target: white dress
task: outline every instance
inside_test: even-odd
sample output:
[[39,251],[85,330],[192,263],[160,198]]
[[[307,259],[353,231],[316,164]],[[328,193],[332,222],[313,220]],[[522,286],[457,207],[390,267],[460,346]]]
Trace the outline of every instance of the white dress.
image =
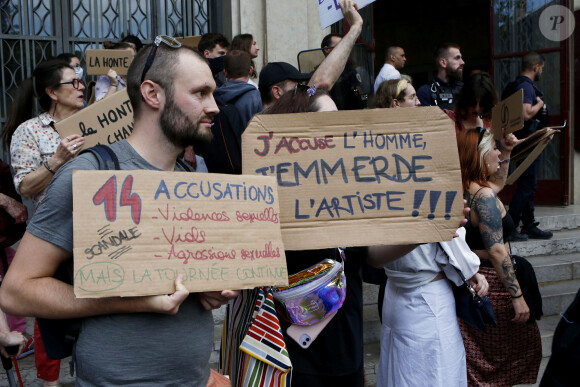
[[405,256],[385,267],[388,278],[383,307],[380,362],[378,370],[377,387],[433,386],[450,387],[467,385],[466,357],[455,311],[455,302],[452,289],[453,284],[445,279],[430,282],[443,270],[437,262],[446,260],[437,243],[422,244]]

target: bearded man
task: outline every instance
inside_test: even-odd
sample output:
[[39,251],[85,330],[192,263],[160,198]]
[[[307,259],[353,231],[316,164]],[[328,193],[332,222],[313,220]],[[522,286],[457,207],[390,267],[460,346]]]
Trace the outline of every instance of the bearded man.
[[[72,187],[72,170],[99,170],[99,161],[90,153],[84,153],[60,168],[55,175],[24,236],[0,292],[1,309],[12,314],[53,319],[83,318],[73,353],[77,373],[76,386],[91,386],[135,385],[144,386],[175,385],[206,386],[210,373],[209,360],[213,345],[214,324],[211,311],[238,295],[237,291],[207,292],[190,294],[183,284],[181,275],[175,279],[175,292],[168,295],[136,297],[74,298],[73,286],[53,277],[59,266],[73,260]],[[159,36],[155,41],[156,47],[150,45],[137,54],[128,71],[127,89],[134,113],[134,130],[126,140],[111,144],[110,149],[116,154],[121,170],[142,169],[164,171],[183,171],[184,167],[175,161],[184,148],[195,140],[210,141],[212,117],[219,112],[213,96],[215,84],[211,71],[204,58],[192,49],[182,46],[172,38]]]
[[443,43],[438,46],[434,53],[434,60],[436,67],[437,74],[431,82],[420,87],[417,92],[417,96],[422,106],[438,106],[442,109],[453,110],[458,95],[463,85],[462,79],[463,75],[464,62],[458,45],[454,43]]

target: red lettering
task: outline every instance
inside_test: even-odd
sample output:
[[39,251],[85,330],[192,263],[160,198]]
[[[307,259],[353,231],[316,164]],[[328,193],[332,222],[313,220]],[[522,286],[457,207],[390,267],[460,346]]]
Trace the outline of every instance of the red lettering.
[[133,220],[135,224],[139,224],[140,220],[142,201],[137,193],[131,193],[133,179],[134,178],[130,175],[125,178],[122,187],[120,202],[120,206],[131,206],[131,215]]
[[249,212],[236,211],[236,220],[239,222],[249,221],[251,224],[255,221],[264,222],[270,222],[275,224],[279,224],[279,214],[275,212],[272,207],[268,207],[262,212],[253,213]]
[[328,135],[323,138],[316,137],[312,138],[305,138],[293,137],[288,139],[284,136],[278,143],[275,148],[275,154],[277,154],[280,150],[285,149],[290,154],[297,153],[301,151],[313,150],[322,150],[334,148],[337,146],[331,142],[333,142],[333,135]]
[[111,222],[116,219],[116,176],[112,176],[112,177],[108,179],[106,183],[97,191],[93,197],[93,204],[98,205],[104,203],[104,207],[107,220]]

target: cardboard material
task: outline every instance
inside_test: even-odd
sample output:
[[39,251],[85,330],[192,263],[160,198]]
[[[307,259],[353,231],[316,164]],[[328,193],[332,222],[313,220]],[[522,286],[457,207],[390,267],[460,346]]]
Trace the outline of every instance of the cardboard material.
[[505,128],[505,133],[507,134],[512,133],[524,127],[523,98],[523,90],[520,89],[510,96],[493,107],[492,112],[492,132],[495,139],[501,138],[502,128]]
[[[328,27],[334,23],[344,19],[339,5],[339,0],[318,0],[319,6],[319,14],[320,18],[321,28],[324,29]],[[376,0],[355,0],[359,10],[368,5],[374,2]]]
[[88,148],[98,144],[108,145],[124,139],[129,136],[133,129],[133,110],[126,89],[123,89],[106,98],[92,104],[73,115],[55,124],[55,128],[62,138],[72,134],[79,134],[84,137],[85,141],[83,148]]
[[175,39],[181,43],[182,45],[197,49],[201,36],[188,36],[186,37],[176,37]]
[[450,240],[461,221],[463,208],[461,179],[454,123],[438,107],[384,109],[332,112],[274,115],[255,115],[242,136],[243,173],[272,176],[276,178],[280,200],[282,231],[285,248],[291,250],[382,244],[401,244]]
[[543,128],[545,129],[538,130],[528,137],[522,140],[522,142],[515,146],[511,153],[510,159],[512,163],[520,160],[525,158],[536,146],[539,142],[543,141],[546,137],[554,133],[559,132],[559,130],[555,130],[551,128]]
[[[514,184],[522,174],[534,161],[541,153],[551,140],[554,133],[560,132],[549,128],[545,128],[535,133],[531,136],[525,139],[525,141],[518,145],[519,149],[513,149],[510,161],[517,161],[525,157],[524,161],[507,177],[506,184],[509,185]],[[541,131],[541,135],[537,133]]]
[[86,52],[86,57],[87,75],[106,75],[110,69],[116,70],[117,75],[126,75],[129,67],[133,59],[133,54],[131,50],[125,49],[116,50],[110,49],[88,49]]
[[179,273],[184,275],[184,284],[190,292],[250,288],[269,285],[287,285],[287,270],[280,230],[278,199],[274,179],[260,176],[240,176],[151,171],[79,171],[73,171],[73,202],[75,295],[80,298],[166,294],[174,292],[174,280]]

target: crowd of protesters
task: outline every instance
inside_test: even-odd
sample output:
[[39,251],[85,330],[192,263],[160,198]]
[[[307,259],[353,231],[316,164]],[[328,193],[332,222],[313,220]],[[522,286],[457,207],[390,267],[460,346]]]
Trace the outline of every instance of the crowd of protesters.
[[[465,63],[458,44],[442,43],[434,51],[435,78],[419,88],[405,72],[406,54],[402,47],[389,46],[371,98],[364,92],[356,69],[348,59],[364,24],[353,0],[339,2],[349,29],[345,36],[331,34],[321,42],[325,57],[312,73],[302,73],[286,62],[269,62],[258,73],[254,62],[260,49],[253,34],[236,35],[231,42],[218,32],[203,35],[196,50],[184,46],[171,37],[159,37],[155,46],[142,44],[134,35],[115,43],[108,42],[105,48],[130,50],[134,58],[126,76],[120,76],[113,70],[99,77],[87,96],[80,54],[61,54],[35,67],[32,78],[22,81],[2,133],[3,144],[10,149],[13,185],[20,196],[33,199],[35,213],[29,220],[24,205],[1,192],[0,206],[16,224],[30,221],[0,289],[0,307],[11,315],[50,319],[83,318],[73,354],[77,386],[110,385],[184,385],[203,386],[218,382],[219,375],[210,374],[209,359],[213,343],[212,310],[227,304],[226,329],[239,322],[250,323],[257,292],[230,290],[189,294],[178,276],[173,294],[133,298],[75,299],[71,285],[53,277],[60,265],[72,261],[72,203],[71,174],[73,169],[98,169],[98,161],[89,153],[78,155],[85,141],[80,135],[58,136],[54,124],[81,111],[86,106],[126,88],[134,110],[134,129],[129,138],[109,146],[119,159],[120,168],[241,174],[241,135],[254,115],[336,111],[340,109],[370,109],[439,106],[455,123],[466,211],[454,242],[296,251],[286,251],[289,275],[296,274],[327,258],[343,262],[348,287],[344,303],[307,349],[286,333],[291,323],[280,318],[280,328],[293,369],[283,382],[263,373],[272,385],[315,386],[364,386],[362,271],[366,264],[385,272],[388,278],[381,288],[382,326],[378,386],[502,386],[536,382],[541,359],[541,343],[538,327],[516,277],[507,240],[549,239],[533,217],[533,186],[515,199],[519,213],[513,214],[498,197],[507,177],[511,151],[531,131],[502,135],[497,142],[492,138],[490,114],[499,97],[488,73],[462,74]],[[453,289],[462,282],[444,269],[448,262],[461,269],[480,297],[488,294],[498,320],[483,333],[457,318]],[[534,91],[545,62],[542,56],[532,52],[522,58],[522,81],[514,87],[523,89],[527,123],[533,119],[543,101]],[[35,324],[34,347],[38,376],[45,386],[59,385],[60,363],[43,352],[43,334]],[[248,384],[238,342],[223,344],[222,357],[230,359],[221,368],[235,386]],[[0,352],[7,357],[4,346],[16,345],[22,353],[28,340],[13,326],[9,327],[0,316]],[[455,257],[447,243],[460,244],[466,253]],[[33,99],[37,99],[42,113],[34,118]],[[340,103],[333,99],[333,88],[341,96]],[[526,181],[536,181],[533,172]]]

